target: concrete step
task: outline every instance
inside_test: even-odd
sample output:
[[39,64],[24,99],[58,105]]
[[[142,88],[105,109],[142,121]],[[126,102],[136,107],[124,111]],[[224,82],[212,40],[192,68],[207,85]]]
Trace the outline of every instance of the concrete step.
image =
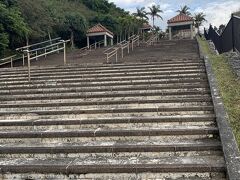
[[182,87],[180,86],[191,85],[203,85],[208,86],[208,81],[205,79],[201,79],[186,78],[182,79],[177,79],[155,80],[151,80],[153,79],[145,80],[129,81],[102,82],[101,83],[95,82],[88,83],[70,82],[60,82],[62,83],[54,82],[47,82],[38,84],[33,82],[24,84],[5,84],[1,86],[0,85],[0,90],[19,89],[34,89],[55,88],[66,88],[68,89],[69,87],[94,88],[98,87],[101,88],[108,88],[109,86],[109,89],[116,87],[116,88],[120,86],[129,87],[136,87],[145,85],[146,86],[153,86],[157,85],[163,87],[175,86],[179,86],[180,89]]
[[168,106],[156,107],[158,106],[148,107],[144,106],[142,107],[136,106],[138,107],[133,107],[125,106],[121,107],[121,106],[109,108],[104,106],[100,107],[86,107],[82,108],[76,107],[50,108],[38,109],[34,108],[34,110],[28,109],[17,109],[17,108],[12,110],[10,109],[1,109],[0,114],[0,116],[19,114],[30,114],[47,115],[51,115],[56,114],[54,115],[67,114],[97,114],[108,113],[112,114],[125,113],[141,113],[154,112],[158,113],[163,112],[167,113],[174,112],[182,112],[189,113],[198,111],[202,113],[207,113],[207,112],[211,113],[215,111],[213,106],[208,106],[204,105],[206,106],[174,106],[170,107]]
[[[189,72],[189,73],[194,72],[203,72],[206,70],[203,68],[195,67],[195,66],[188,68],[190,67],[177,67],[173,66],[175,67],[163,68],[154,67],[152,68],[139,69],[123,70],[121,69],[117,70],[97,71],[86,71],[82,72],[77,70],[75,71],[69,71],[65,70],[59,71],[55,71],[45,72],[47,71],[39,72],[35,72],[31,71],[32,78],[33,77],[45,76],[64,75],[76,75],[76,74],[84,76],[88,76],[97,77],[95,76],[102,77],[107,77],[113,75],[113,77],[116,76],[123,74],[136,74],[141,74],[158,73],[163,75],[176,74],[181,74]],[[20,75],[23,77],[27,77],[28,75],[26,71],[25,73],[19,74],[15,74],[11,75],[12,74],[0,75],[5,78],[18,77]]]
[[[70,64],[63,66],[45,66],[43,67],[33,66],[30,68],[34,71],[36,71],[47,70],[45,71],[51,70],[55,70],[70,69],[75,70],[73,69],[85,70],[89,70],[96,69],[94,70],[119,69],[130,69],[134,67],[145,67],[170,65],[179,64],[184,64],[188,65],[195,64],[199,64],[203,65],[205,63],[201,60],[188,61],[180,60],[169,60],[171,61],[166,61],[150,63],[132,63],[124,64],[113,64],[115,65],[108,64],[102,65],[104,64],[95,64],[97,65],[91,64],[86,64],[82,65],[76,64]],[[17,67],[13,67],[15,68],[1,68],[1,73],[4,74],[5,72],[7,73],[14,72],[12,73],[18,72],[19,74],[22,70],[22,72],[27,71],[27,68]]]
[[106,105],[128,105],[133,104],[137,105],[150,104],[154,104],[159,106],[164,105],[172,106],[174,104],[179,106],[184,105],[212,105],[212,99],[210,98],[199,97],[193,98],[171,98],[167,99],[165,98],[161,98],[157,97],[155,100],[155,97],[148,97],[142,98],[135,97],[137,98],[111,99],[94,99],[90,100],[80,99],[72,99],[44,100],[38,100],[16,101],[18,100],[10,101],[2,101],[0,105],[0,108],[22,108],[33,107],[31,108],[38,107],[51,107],[72,106],[88,106],[93,105],[97,106]]
[[151,142],[152,141],[166,142],[177,141],[193,141],[205,139],[214,139],[218,138],[218,131],[217,127],[213,126],[201,126],[203,125],[195,126],[191,126],[187,127],[185,126],[175,125],[173,126],[167,126],[156,128],[151,128],[137,127],[133,128],[129,127],[129,129],[118,127],[119,128],[104,129],[100,128],[94,129],[89,128],[87,129],[76,130],[72,129],[56,130],[49,130],[23,131],[19,131],[9,130],[0,132],[0,142],[3,147],[6,144],[17,143],[24,144],[22,145],[41,143],[45,144],[62,143],[86,143],[93,142],[124,141],[133,141],[131,142],[147,141]]
[[9,120],[5,119],[0,121],[0,127],[4,128],[11,127],[11,126],[15,128],[18,126],[24,126],[22,127],[29,126],[33,127],[40,126],[52,126],[73,125],[99,125],[99,126],[107,124],[129,124],[134,123],[132,124],[141,123],[187,123],[194,122],[192,123],[202,122],[206,123],[207,122],[214,122],[216,117],[214,116],[216,115],[187,115],[175,116],[171,115],[173,116],[169,116],[147,117],[122,117],[102,118],[98,118],[92,119],[88,118],[84,119],[83,118],[79,119],[66,120],[62,119],[39,119],[25,120],[13,119]]
[[47,173],[58,174],[83,174],[94,173],[96,177],[104,177],[100,174],[107,173],[201,173],[222,172],[226,171],[223,158],[220,156],[188,157],[173,157],[165,158],[157,157],[153,158],[143,157],[145,156],[139,157],[127,158],[123,157],[119,158],[106,158],[99,156],[101,157],[90,157],[86,159],[76,158],[67,158],[45,159],[37,159],[33,158],[25,159],[1,159],[0,166],[2,173],[7,174],[27,174],[25,173],[33,174],[38,173],[43,174]]
[[[179,71],[198,70],[205,70],[205,68],[204,66],[196,65],[191,65],[186,66],[186,65],[181,66],[177,65],[172,65],[174,66],[165,66],[157,67],[159,66],[147,67],[137,67],[130,69],[116,69],[98,70],[94,70],[96,69],[90,70],[78,70],[80,69],[73,70],[69,69],[53,70],[49,70],[35,71],[31,69],[31,73],[34,75],[35,74],[43,74],[43,75],[47,73],[48,75],[50,74],[54,75],[54,73],[58,73],[67,72],[83,74],[92,74],[97,73],[101,74],[118,73],[139,72],[156,72],[163,71],[161,72],[168,71],[175,71],[179,70]],[[16,72],[12,72],[6,73],[2,72],[1,76],[4,75],[5,75],[5,77],[9,75],[13,76],[14,75],[24,75],[26,76],[28,71],[26,70],[21,74]]]
[[82,143],[58,143],[46,144],[42,143],[28,144],[15,143],[11,144],[5,144],[2,146],[0,146],[0,158],[40,158],[47,157],[51,158],[62,157],[73,157],[80,158],[92,156],[92,157],[101,156],[103,155],[110,158],[113,156],[117,157],[131,157],[146,156],[150,158],[159,157],[165,157],[176,156],[176,154],[183,156],[193,156],[220,155],[222,154],[221,149],[222,151],[221,142],[216,139],[203,139],[201,140],[179,140],[168,142],[151,141],[147,142],[143,141],[138,141],[134,142],[128,141],[102,141]]
[[21,88],[22,89],[16,89],[16,87],[5,87],[5,91],[4,88],[1,88],[1,95],[6,95],[13,94],[18,95],[25,94],[29,94],[56,93],[63,93],[70,92],[68,93],[75,92],[94,92],[123,91],[129,91],[140,90],[138,91],[145,90],[162,90],[167,89],[165,90],[184,89],[189,89],[187,90],[194,89],[209,89],[209,86],[206,84],[181,84],[177,85],[173,84],[168,84],[170,85],[138,85],[134,86],[130,85],[126,87],[127,86],[106,86],[100,87],[102,86],[94,87],[74,87],[50,86],[46,86],[35,88],[30,88],[26,87],[25,89]]
[[71,138],[77,137],[81,138],[102,137],[116,137],[139,136],[164,136],[193,135],[218,135],[218,128],[213,126],[190,126],[188,127],[179,125],[175,125],[173,126],[165,126],[161,128],[144,128],[144,127],[132,129],[117,129],[119,128],[113,129],[115,128],[109,129],[104,129],[100,128],[96,129],[69,130],[63,130],[53,131],[49,130],[45,131],[29,131],[25,132],[19,131],[1,131],[0,134],[0,138],[1,140],[7,138],[11,139],[16,138],[14,139],[34,138],[32,139],[39,138],[62,138],[73,137]]
[[126,97],[147,96],[159,96],[164,97],[173,96],[178,97],[176,96],[199,95],[209,95],[211,90],[207,89],[196,89],[190,90],[182,89],[178,89],[176,90],[159,90],[131,91],[123,91],[103,92],[89,92],[91,93],[85,92],[65,93],[52,93],[46,94],[48,93],[42,94],[35,94],[15,95],[4,95],[0,96],[0,100],[3,101],[24,100],[35,100],[42,99],[40,100],[49,99],[66,99],[85,98],[83,99],[92,98],[105,98]]
[[[43,74],[45,73],[37,74],[33,74],[31,77],[32,80],[52,79],[60,79],[79,78],[84,78],[82,79],[91,78],[103,79],[106,78],[123,78],[141,76],[171,76],[169,75],[176,76],[180,76],[199,75],[203,75],[206,73],[202,70],[189,70],[187,71],[176,71],[150,72],[152,71],[146,72],[136,72],[130,73],[132,72],[114,73],[108,73],[88,74],[82,74],[78,72],[69,72],[53,73]],[[20,76],[12,76],[6,75],[1,77],[1,81],[19,80],[20,81],[26,80],[26,79],[28,76],[28,74],[23,74]]]
[[[197,113],[189,112],[167,112],[169,113],[164,112],[164,115],[158,115],[162,113],[153,113],[147,116],[146,113],[128,113],[116,114],[119,116],[114,116],[114,114],[107,114],[83,115],[79,114],[73,117],[72,113],[70,116],[65,115],[45,115],[39,116],[29,115],[28,119],[24,113],[22,119],[21,116],[17,115],[14,117],[10,115],[6,118],[2,117],[0,121],[0,130],[6,131],[7,130],[30,131],[62,130],[63,129],[68,130],[91,129],[106,128],[104,129],[119,128],[125,129],[132,128],[138,128],[142,127],[149,128],[160,128],[172,125],[173,126],[205,126],[207,127],[216,125],[215,118],[214,114],[208,113],[202,113],[201,114],[199,110]],[[7,118],[12,117],[9,119]]]
[[[162,70],[161,72],[161,68],[155,68],[151,70],[145,69],[137,69],[129,70],[125,71],[120,69],[121,70],[111,72],[107,71],[99,71],[97,70],[93,72],[83,72],[75,70],[69,71],[63,71],[39,72],[31,72],[31,76],[33,77],[46,76],[54,76],[75,75],[80,75],[90,77],[107,77],[111,76],[113,77],[118,76],[137,75],[139,74],[142,75],[154,74],[152,75],[159,74],[165,75],[174,74],[178,74],[197,73],[203,73],[206,71],[205,70],[201,68],[201,69],[194,68],[192,69],[186,69],[186,70],[179,68],[181,69],[166,70],[166,68],[162,68],[163,72]],[[16,76],[19,74],[5,74],[1,75],[1,78],[9,78],[20,77]],[[21,77],[26,77],[28,76],[27,72],[23,73],[19,73],[21,74]]]
[[[38,83],[55,82],[59,83],[70,82],[77,82],[82,83],[97,82],[101,83],[102,82],[111,82],[116,81],[114,82],[125,81],[130,81],[156,79],[160,80],[177,79],[175,78],[181,79],[188,78],[203,79],[207,79],[207,78],[206,74],[186,74],[184,75],[171,75],[165,76],[167,75],[151,76],[134,76],[120,77],[114,78],[116,77],[106,78],[83,78],[80,76],[79,78],[78,76],[71,78],[68,77],[64,78],[60,78],[56,77],[56,79],[51,79],[49,78],[45,79],[41,79],[33,80],[32,79],[33,83]],[[7,81],[0,81],[0,85],[13,84],[20,84],[29,83],[27,77],[25,80],[11,79],[10,79]]]
[[133,180],[140,180],[151,179],[166,180],[164,179],[171,180],[226,180],[226,177],[225,172],[214,172],[208,173],[210,172],[200,173],[153,173],[149,172],[151,173],[115,173],[99,174],[93,173],[81,174],[75,175],[77,174],[71,174],[67,175],[61,174],[42,174],[38,173],[12,174],[6,174],[2,175],[2,179],[39,179],[43,180],[48,179],[79,179],[83,180],[96,179],[120,180],[126,179]]

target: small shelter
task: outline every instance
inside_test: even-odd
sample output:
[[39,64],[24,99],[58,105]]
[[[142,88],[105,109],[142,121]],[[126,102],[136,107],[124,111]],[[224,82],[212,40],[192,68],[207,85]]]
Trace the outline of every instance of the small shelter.
[[194,33],[193,25],[194,23],[194,19],[186,14],[180,13],[180,14],[174,17],[169,20],[168,19],[169,36],[169,40],[172,40],[173,37],[184,38],[189,38],[193,39]]
[[139,30],[141,33],[142,34],[145,32],[151,31],[153,28],[150,24],[144,23],[142,27],[140,28],[139,29]]
[[87,45],[89,49],[90,45],[90,37],[103,36],[104,36],[104,45],[106,48],[107,44],[107,38],[110,38],[111,40],[111,45],[113,45],[113,40],[114,34],[109,30],[105,27],[99,23],[99,24],[96,25],[92,27],[88,30],[86,35],[87,37]]

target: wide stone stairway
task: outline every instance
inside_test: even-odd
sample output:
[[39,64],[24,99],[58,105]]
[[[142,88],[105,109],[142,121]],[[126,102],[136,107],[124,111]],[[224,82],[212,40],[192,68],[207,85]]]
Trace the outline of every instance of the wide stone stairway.
[[100,65],[85,66],[81,65],[32,67],[32,82],[27,82],[27,68],[0,69],[0,161],[1,179],[137,179],[191,179],[195,180],[206,179],[213,179],[218,180],[225,179],[226,170],[218,128],[215,121],[214,109],[204,64],[200,59],[185,58],[180,59],[166,59],[158,62],[136,63],[132,64]]

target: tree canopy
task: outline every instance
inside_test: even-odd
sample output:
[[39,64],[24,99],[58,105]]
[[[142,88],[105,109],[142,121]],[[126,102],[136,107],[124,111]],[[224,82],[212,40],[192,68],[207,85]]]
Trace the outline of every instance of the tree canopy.
[[186,4],[185,6],[181,7],[180,8],[177,12],[187,15],[191,15],[190,9]]
[[21,14],[19,10],[13,5],[15,4],[10,4],[10,2],[6,1],[3,3],[4,2],[0,2],[0,54],[2,55],[7,47],[14,47],[14,44],[17,43],[26,37],[29,31],[27,25],[24,21],[24,20],[21,16]]
[[153,26],[155,26],[154,22],[155,24],[155,18],[158,18],[163,19],[161,15],[160,14],[160,13],[164,13],[163,12],[160,7],[159,5],[152,5],[152,7],[149,7],[150,12],[148,13],[152,18],[153,22]]
[[[13,50],[17,47],[25,45],[28,43],[33,43],[44,40],[48,38],[60,36],[65,39],[71,39],[73,45],[81,46],[85,45],[86,38],[85,35],[88,28],[98,23],[100,23],[114,33],[117,37],[129,35],[137,30],[142,24],[142,18],[139,18],[118,7],[113,3],[108,2],[108,0],[33,0],[1,0],[0,5],[0,53],[3,53],[4,49],[8,48]],[[147,16],[145,14],[143,18],[147,20]]]

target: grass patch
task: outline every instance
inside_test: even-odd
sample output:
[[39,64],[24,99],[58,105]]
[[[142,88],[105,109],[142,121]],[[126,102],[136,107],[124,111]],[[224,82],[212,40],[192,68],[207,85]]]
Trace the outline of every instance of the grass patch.
[[211,64],[216,78],[217,80],[218,88],[221,96],[224,103],[225,108],[229,117],[229,120],[239,146],[240,148],[240,82],[237,78],[230,66],[226,57],[222,55],[217,55],[212,52],[207,41],[200,38],[199,37],[199,41],[203,51],[205,55],[208,55]]

